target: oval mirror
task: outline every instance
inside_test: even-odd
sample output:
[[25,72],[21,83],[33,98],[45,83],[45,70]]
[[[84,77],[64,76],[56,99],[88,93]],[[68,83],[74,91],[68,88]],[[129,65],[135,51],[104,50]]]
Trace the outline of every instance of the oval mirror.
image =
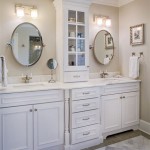
[[54,70],[56,69],[58,64],[56,60],[53,58],[52,58],[48,60],[47,65],[49,68],[49,69]]
[[114,45],[113,38],[109,32],[105,30],[102,30],[98,32],[95,38],[94,43],[94,54],[97,61],[102,64],[105,65],[109,64],[113,58],[114,54]]
[[23,23],[19,25],[18,25],[15,29],[12,35],[11,40],[11,45],[13,53],[14,56],[18,63],[19,63],[24,66],[30,66],[34,64],[40,59],[42,52],[43,48],[43,44],[42,37],[40,33],[40,32],[36,26],[30,23]]

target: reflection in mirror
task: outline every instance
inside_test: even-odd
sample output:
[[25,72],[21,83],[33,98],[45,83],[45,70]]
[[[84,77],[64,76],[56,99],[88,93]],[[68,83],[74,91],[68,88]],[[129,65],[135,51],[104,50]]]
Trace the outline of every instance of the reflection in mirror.
[[26,66],[30,66],[34,64],[38,61],[41,56],[43,48],[43,44],[41,35],[37,27],[30,23],[23,23],[19,25],[18,25],[14,31],[11,38],[11,43],[13,54],[16,60],[22,65]]
[[105,65],[109,64],[113,57],[114,53],[114,47],[113,38],[109,32],[105,30],[102,30],[98,32],[95,38],[94,43],[94,54],[97,61],[102,64]]
[[51,71],[51,80],[50,78],[49,82],[55,82],[54,77],[53,78],[54,71],[57,67],[58,63],[57,62],[54,58],[52,58],[48,60],[47,65],[48,67]]

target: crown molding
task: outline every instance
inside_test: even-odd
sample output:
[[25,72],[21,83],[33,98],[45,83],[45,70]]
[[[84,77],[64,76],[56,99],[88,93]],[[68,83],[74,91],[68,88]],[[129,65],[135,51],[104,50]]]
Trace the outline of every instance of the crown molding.
[[119,2],[118,6],[120,7],[129,3],[135,0],[119,0]]
[[92,3],[100,4],[105,5],[117,7],[120,7],[129,3],[135,0],[92,0]]

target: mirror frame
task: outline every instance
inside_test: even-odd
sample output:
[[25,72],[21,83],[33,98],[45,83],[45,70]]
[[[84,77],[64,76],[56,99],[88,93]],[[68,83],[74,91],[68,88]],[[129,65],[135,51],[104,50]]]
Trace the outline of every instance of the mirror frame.
[[[98,31],[98,32],[95,36],[93,46],[93,50],[94,56],[97,62],[103,65],[109,65],[114,56],[114,41],[112,36],[110,32],[106,30],[102,30]],[[104,64],[97,59],[95,52],[95,43],[97,35],[101,32],[103,31],[107,32],[111,35],[112,39],[113,47],[112,46],[113,51],[113,54],[111,59],[108,64]]]
[[[44,45],[43,42],[42,36],[39,30],[34,24],[28,22],[24,22],[20,24],[16,26],[16,27],[12,33],[10,43],[12,52],[14,57],[17,62],[23,66],[29,67],[32,66],[38,62],[41,57],[43,50]],[[12,42],[13,36],[15,32],[19,26],[23,25],[24,24],[28,24],[33,26],[37,31],[41,40],[41,51],[40,55],[38,59],[32,63],[28,65],[25,65],[20,62],[16,59],[12,45]]]
[[[56,70],[58,66],[58,63],[56,59],[55,58],[51,58],[47,61],[47,65],[50,70]],[[50,60],[54,60],[56,63],[56,67],[54,69],[50,68],[49,64]]]

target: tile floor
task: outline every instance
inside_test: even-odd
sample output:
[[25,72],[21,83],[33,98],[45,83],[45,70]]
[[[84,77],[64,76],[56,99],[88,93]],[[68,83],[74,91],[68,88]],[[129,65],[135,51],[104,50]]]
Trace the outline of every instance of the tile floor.
[[136,131],[130,131],[119,134],[113,135],[114,136],[110,136],[101,144],[90,148],[84,149],[87,150],[150,150],[150,135],[148,135],[138,130]]

